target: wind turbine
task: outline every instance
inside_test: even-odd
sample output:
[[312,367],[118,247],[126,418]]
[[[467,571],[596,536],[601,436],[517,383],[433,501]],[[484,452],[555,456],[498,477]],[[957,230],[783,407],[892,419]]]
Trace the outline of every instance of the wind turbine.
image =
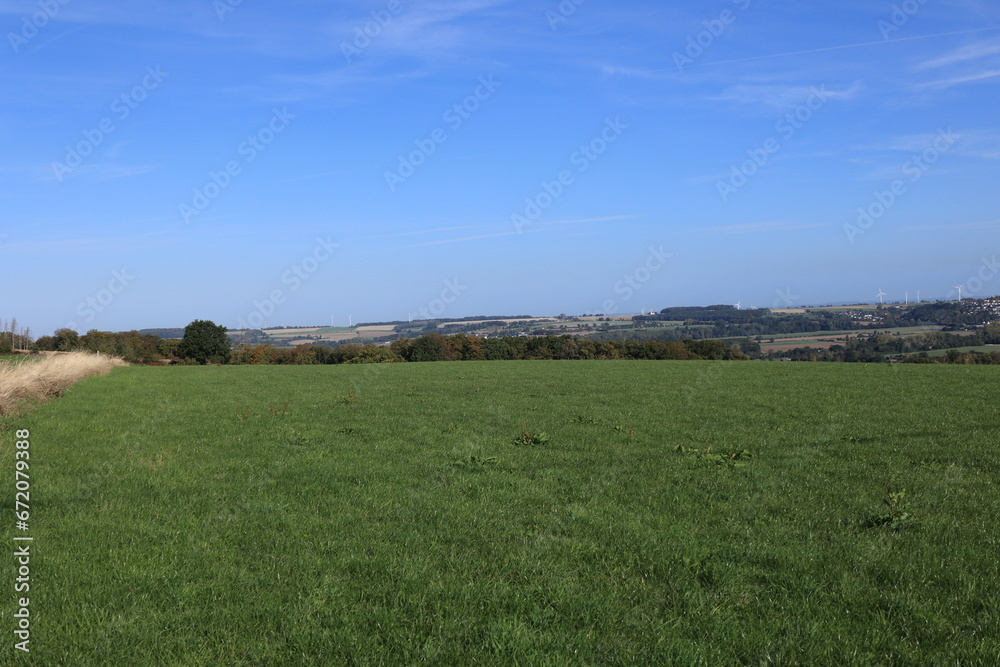
[[917,302],[918,304],[921,302],[920,297],[920,290],[917,290]]
[[352,315],[351,317],[349,314],[349,328],[353,327]]
[[905,298],[905,304],[908,305],[908,291],[906,292],[904,292]]
[[737,310],[741,310],[741,302],[737,302],[735,305],[735,306]]
[[962,301],[962,289],[966,286],[963,284],[956,286],[953,287],[958,291],[958,301]]
[[880,299],[880,304],[884,304],[884,297],[888,295],[882,291],[881,288],[879,288],[877,297]]

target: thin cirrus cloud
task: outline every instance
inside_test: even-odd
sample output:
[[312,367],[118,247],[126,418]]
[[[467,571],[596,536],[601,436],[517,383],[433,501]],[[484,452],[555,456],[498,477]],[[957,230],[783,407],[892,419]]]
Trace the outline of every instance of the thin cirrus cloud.
[[170,232],[156,231],[132,236],[102,237],[77,237],[49,240],[33,240],[0,244],[0,252],[16,254],[25,253],[67,254],[93,254],[102,255],[127,253],[145,249],[155,249],[179,243],[179,239],[164,238]]
[[990,70],[988,71],[978,72],[929,82],[917,85],[917,89],[928,89],[941,90],[965,84],[982,82],[1000,76],[1000,70]]
[[[517,235],[522,232],[517,231],[510,231],[497,233],[469,236],[431,241],[408,245],[405,247],[414,248],[475,241]],[[530,233],[530,230],[523,233]]]
[[709,100],[734,102],[740,104],[757,104],[779,109],[785,109],[799,105],[818,95],[823,100],[850,101],[860,93],[862,86],[860,82],[855,81],[851,86],[840,90],[822,85],[781,85],[737,84],[726,89],[722,94],[710,97]]
[[770,221],[738,224],[705,228],[706,232],[730,235],[735,234],[752,234],[782,232],[794,231],[819,228],[829,226],[824,223],[811,223],[792,220],[788,221]]
[[988,129],[964,129],[960,132],[948,127],[936,133],[926,133],[898,136],[881,145],[867,147],[866,151],[887,151],[917,154],[936,147],[940,151],[942,132],[948,136],[951,143],[948,147],[948,152],[965,157],[987,160],[1000,160],[1000,132]]
[[1000,220],[985,221],[969,223],[959,223],[936,225],[913,225],[905,227],[909,231],[949,231],[964,230],[975,231],[994,228],[1000,226]]
[[569,225],[592,224],[611,222],[634,219],[641,217],[637,215],[617,215],[603,217],[559,220],[549,221],[539,221],[534,228],[468,236],[430,241],[414,244],[406,247],[422,247],[474,241],[518,235],[543,231],[545,227],[557,225]]
[[913,69],[918,72],[940,73],[951,69],[950,75],[940,76],[936,79],[915,84],[914,89],[924,91],[940,91],[967,84],[986,83],[1000,76],[1000,40],[995,39],[990,41],[982,41],[961,46],[946,53],[920,62]]
[[95,181],[107,181],[144,175],[155,171],[157,167],[153,165],[121,165],[106,163],[80,165],[63,175],[57,175],[51,167],[47,167],[41,170],[39,180],[53,182],[62,182],[63,180],[80,178]]
[[927,60],[918,64],[914,69],[921,70],[938,68],[980,59],[993,55],[1000,55],[1000,41],[991,41],[967,45],[954,50],[945,55]]

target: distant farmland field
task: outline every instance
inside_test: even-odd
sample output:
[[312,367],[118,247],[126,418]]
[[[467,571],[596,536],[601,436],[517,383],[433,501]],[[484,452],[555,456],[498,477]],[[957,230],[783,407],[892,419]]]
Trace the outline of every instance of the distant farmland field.
[[979,353],[1000,353],[1000,345],[985,345],[983,346],[971,346],[955,348],[928,351],[926,354],[930,357],[943,357],[947,355],[949,351],[953,350],[960,353],[976,352]]
[[[1000,578],[999,414],[1000,374],[994,367],[694,362],[491,362],[302,367],[130,367],[84,381],[34,413],[4,422],[0,458],[14,480],[14,429],[31,429],[32,531],[32,664],[730,664],[994,664],[998,657]],[[1,627],[10,635],[14,605],[12,561]],[[12,481],[3,498],[13,510]]]

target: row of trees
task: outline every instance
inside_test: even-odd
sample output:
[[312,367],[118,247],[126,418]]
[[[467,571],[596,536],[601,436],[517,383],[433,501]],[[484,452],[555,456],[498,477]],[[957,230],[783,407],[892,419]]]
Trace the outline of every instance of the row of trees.
[[649,341],[599,341],[569,336],[481,338],[465,335],[445,336],[436,333],[395,340],[387,347],[351,344],[338,346],[304,345],[292,349],[275,347],[269,344],[241,345],[233,351],[226,329],[209,321],[196,321],[186,326],[182,340],[171,340],[137,332],[113,333],[93,330],[82,336],[69,329],[62,329],[37,341],[35,349],[58,351],[84,350],[118,356],[132,363],[157,363],[165,360],[175,363],[224,364],[339,364],[448,361],[617,359],[678,360],[744,360],[749,358],[738,348],[717,340]]
[[282,349],[267,345],[242,346],[232,353],[232,364],[321,364],[456,361],[523,360],[642,359],[651,360],[745,360],[749,358],[737,348],[720,341],[699,340],[669,341],[613,341],[603,342],[569,336],[481,338],[463,335],[449,336],[427,334],[414,339],[396,339],[388,347],[348,345],[331,348],[323,346],[300,346],[294,349]]
[[93,329],[81,337],[76,331],[66,328],[57,330],[53,336],[40,337],[35,344],[36,351],[86,351],[120,357],[131,363],[150,364],[169,357],[174,353],[178,341],[172,341],[149,335],[144,335],[134,331],[119,333],[103,332]]
[[34,345],[35,351],[73,351],[80,350],[117,356],[131,363],[150,364],[166,360],[181,363],[228,363],[230,354],[231,344],[225,328],[208,321],[197,320],[187,326],[182,340],[166,339],[150,334],[143,334],[136,331],[115,333],[92,330],[81,336],[76,331],[66,328],[57,330],[54,335],[39,338]]
[[16,351],[30,350],[33,344],[30,327],[19,327],[16,317],[8,321],[0,318],[0,354],[10,354]]
[[926,353],[922,353],[908,357],[904,361],[908,363],[916,363],[929,364],[938,363],[972,365],[1000,365],[1000,352],[978,352],[972,351],[966,352],[962,352],[953,349],[948,351],[943,357],[931,357]]

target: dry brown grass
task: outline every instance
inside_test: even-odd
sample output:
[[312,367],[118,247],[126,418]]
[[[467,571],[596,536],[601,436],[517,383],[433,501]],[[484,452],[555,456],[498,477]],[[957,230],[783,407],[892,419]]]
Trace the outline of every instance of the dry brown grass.
[[81,352],[53,355],[42,359],[28,359],[7,365],[0,365],[0,414],[11,412],[25,402],[40,401],[59,396],[68,388],[84,378],[95,375],[107,375],[114,367],[128,365],[117,357]]

